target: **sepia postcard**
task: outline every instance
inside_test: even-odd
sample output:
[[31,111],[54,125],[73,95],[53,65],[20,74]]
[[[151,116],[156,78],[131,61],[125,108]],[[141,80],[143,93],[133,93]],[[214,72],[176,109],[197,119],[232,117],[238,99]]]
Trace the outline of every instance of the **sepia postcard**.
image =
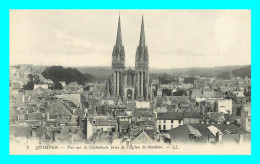
[[10,26],[9,37],[10,41],[9,102],[9,146],[11,155],[166,155],[251,155],[251,10],[245,10],[10,10],[9,16]]

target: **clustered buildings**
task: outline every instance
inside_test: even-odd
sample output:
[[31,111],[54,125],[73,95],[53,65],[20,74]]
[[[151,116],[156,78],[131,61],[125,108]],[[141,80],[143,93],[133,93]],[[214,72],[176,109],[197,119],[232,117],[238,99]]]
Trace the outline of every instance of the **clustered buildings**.
[[[149,60],[148,49],[145,42],[144,21],[142,17],[140,40],[137,47],[135,59],[136,61],[134,70],[125,68],[125,53],[122,41],[121,26],[119,17],[117,36],[112,55],[112,74],[110,79],[103,83],[87,83],[88,90],[84,90],[84,85],[79,85],[75,82],[68,84],[62,82],[63,90],[52,90],[47,87],[53,82],[41,76],[41,70],[31,65],[21,65],[10,68],[10,140],[16,142],[28,142],[33,141],[41,143],[65,143],[133,145],[136,144],[150,144],[157,143],[172,144],[181,142],[186,143],[217,144],[250,142],[251,138],[251,94],[247,94],[251,87],[251,82],[249,78],[242,79],[234,77],[230,80],[224,80],[213,78],[207,78],[197,77],[193,83],[185,83],[182,77],[177,77],[177,81],[162,85],[159,79],[149,79]],[[28,80],[28,74],[37,74],[41,83],[34,86],[34,90],[25,90],[21,88]],[[175,96],[173,93],[181,89],[186,94]]]

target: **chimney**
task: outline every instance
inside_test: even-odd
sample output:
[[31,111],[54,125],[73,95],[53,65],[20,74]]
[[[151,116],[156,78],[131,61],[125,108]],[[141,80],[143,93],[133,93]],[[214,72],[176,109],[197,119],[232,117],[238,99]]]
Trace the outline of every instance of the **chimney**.
[[23,104],[25,101],[25,94],[23,92],[22,99]]
[[52,130],[52,133],[53,141],[55,141],[55,134]]
[[157,118],[157,112],[153,112],[155,113],[155,117]]
[[49,115],[49,111],[47,111],[47,121],[49,121],[50,120]]
[[216,134],[217,138],[217,142],[220,144],[222,144],[222,140],[223,142],[222,138],[223,136],[220,132],[219,134],[219,130]]

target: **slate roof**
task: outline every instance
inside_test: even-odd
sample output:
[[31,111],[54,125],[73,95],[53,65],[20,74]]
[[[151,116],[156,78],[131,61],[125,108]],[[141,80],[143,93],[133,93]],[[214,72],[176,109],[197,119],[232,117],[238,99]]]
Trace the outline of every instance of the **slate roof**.
[[170,99],[170,100],[174,102],[189,102],[190,101],[188,96],[172,96],[168,98]]
[[129,125],[129,121],[119,121],[119,128],[122,129],[128,129]]
[[157,120],[182,120],[183,118],[183,112],[167,112],[165,113],[158,113],[157,116]]
[[218,128],[223,134],[249,134],[251,133],[235,125],[227,124],[214,124],[214,126]]
[[54,100],[56,101],[52,101],[54,102],[48,106],[50,107],[48,107],[50,112],[50,115],[55,115],[59,114],[61,115],[65,115],[69,116],[70,114],[70,113],[66,107],[58,100]]
[[201,116],[200,112],[195,112],[189,111],[184,113],[184,118],[201,118]]
[[81,100],[81,94],[63,94],[60,96],[58,96],[65,100],[69,100],[73,102],[75,105],[80,106]]
[[92,119],[91,120],[90,119],[91,123],[95,120],[95,122],[94,126],[117,126],[118,125],[117,120],[113,119],[105,118],[95,118],[97,119]]
[[123,111],[116,111],[115,117],[116,116],[127,116],[127,114]]
[[235,125],[231,124],[212,124],[214,125],[210,124],[189,124],[189,125],[194,127],[195,128],[200,131],[208,131],[204,129],[208,129],[208,127],[213,126],[214,126],[218,129],[224,134],[249,134],[251,133]]
[[51,127],[50,130],[54,132],[59,132],[63,129],[59,126],[57,127]]
[[41,120],[42,118],[42,114],[38,112],[36,113],[37,112],[28,114],[28,120]]
[[139,117],[137,118],[146,117],[155,117],[154,113],[151,113],[147,111],[136,111],[133,113],[133,117]]
[[141,132],[132,142],[132,144],[141,144],[152,143],[155,141],[143,130],[141,130]]
[[74,115],[85,116],[86,113],[84,109],[80,109],[82,110],[76,110],[76,113],[75,111]]
[[79,126],[64,126],[61,131],[59,135],[55,138],[58,139],[60,141],[70,141],[72,138],[73,137],[77,137],[72,139],[74,139],[78,140],[80,136],[81,140],[83,138],[83,134]]
[[191,126],[187,124],[184,125],[185,127],[186,125],[189,130],[191,134],[195,134],[197,136],[201,136],[201,134],[198,130]]
[[189,104],[182,102],[180,103],[180,107],[187,108],[189,108]]
[[141,129],[134,134],[135,137],[139,136],[142,132],[145,132],[148,136],[154,140],[156,135],[156,130],[152,129]]
[[95,109],[89,108],[88,109],[88,114],[93,115],[95,113]]
[[167,105],[167,110],[170,111],[174,111],[176,109],[176,105]]
[[65,124],[68,123],[68,120],[66,119],[62,116],[58,115],[56,119],[56,123],[57,122],[61,124]]
[[184,124],[184,125],[179,126],[170,130],[170,134],[174,134],[176,131],[177,129],[178,135],[183,135],[183,136],[191,134],[194,134],[196,136],[202,136],[202,135],[199,130],[196,129],[192,126],[188,124]]

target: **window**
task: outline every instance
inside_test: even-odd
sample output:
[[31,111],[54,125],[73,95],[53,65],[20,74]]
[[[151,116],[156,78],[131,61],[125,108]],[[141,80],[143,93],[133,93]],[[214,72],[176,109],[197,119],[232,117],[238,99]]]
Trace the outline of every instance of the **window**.
[[172,125],[174,121],[175,120],[171,120]]
[[166,120],[163,120],[163,123],[166,123]]
[[181,124],[181,120],[179,120],[179,124]]
[[115,132],[115,128],[113,126],[112,131],[113,132]]
[[159,125],[158,129],[161,130],[161,125]]
[[163,125],[163,130],[166,130],[166,125]]
[[195,135],[193,134],[189,134],[189,138],[190,140],[194,140],[195,139]]

